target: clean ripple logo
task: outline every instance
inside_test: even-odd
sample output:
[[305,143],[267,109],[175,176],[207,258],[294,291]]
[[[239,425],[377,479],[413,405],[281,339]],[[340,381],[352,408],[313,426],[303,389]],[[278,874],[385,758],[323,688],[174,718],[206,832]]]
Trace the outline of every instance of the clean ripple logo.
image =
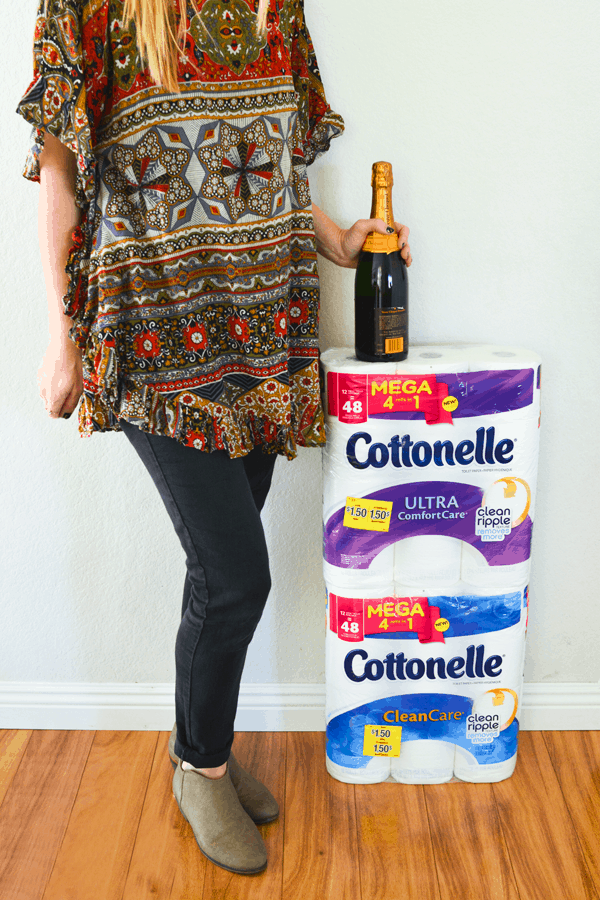
[[480,426],[475,433],[475,440],[465,439],[455,446],[452,440],[437,441],[432,444],[426,441],[413,442],[409,433],[401,437],[395,434],[386,445],[381,442],[373,443],[371,435],[367,432],[357,432],[349,438],[346,448],[346,456],[351,466],[357,469],[382,468],[390,464],[396,468],[427,467],[432,463],[439,467],[460,465],[467,466],[475,464],[483,466],[499,464],[506,465],[513,460],[514,441],[507,438],[496,441],[495,426],[486,428]]

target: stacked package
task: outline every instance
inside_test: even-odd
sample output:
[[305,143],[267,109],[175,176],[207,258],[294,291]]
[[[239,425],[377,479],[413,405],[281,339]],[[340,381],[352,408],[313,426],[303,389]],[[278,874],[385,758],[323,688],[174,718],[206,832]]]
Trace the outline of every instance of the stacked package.
[[324,454],[324,574],[327,590],[326,687],[327,770],[337,780],[353,783],[397,782],[425,784],[451,781],[494,782],[510,777],[515,768],[524,664],[532,526],[534,522],[540,415],[541,360],[536,354],[521,348],[468,344],[414,346],[403,363],[361,363],[349,349],[331,349],[320,357],[326,384],[327,442]]

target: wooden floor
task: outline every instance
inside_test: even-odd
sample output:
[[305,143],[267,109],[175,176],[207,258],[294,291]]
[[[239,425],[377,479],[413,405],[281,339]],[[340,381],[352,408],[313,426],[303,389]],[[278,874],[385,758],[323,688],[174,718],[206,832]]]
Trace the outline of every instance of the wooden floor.
[[552,900],[600,900],[600,732],[521,732],[515,775],[498,784],[413,786],[391,783],[352,786],[336,781],[324,769],[325,733],[238,733],[233,744],[238,761],[268,785],[282,808],[278,821],[260,828],[268,848],[268,868],[258,876],[234,876],[204,859],[172,795],[166,732],[48,731],[0,731],[0,900],[276,900]]

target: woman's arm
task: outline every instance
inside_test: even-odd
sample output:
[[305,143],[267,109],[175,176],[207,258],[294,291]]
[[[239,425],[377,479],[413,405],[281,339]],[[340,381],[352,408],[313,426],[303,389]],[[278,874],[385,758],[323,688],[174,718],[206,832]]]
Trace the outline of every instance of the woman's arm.
[[[342,229],[338,226],[318,207],[313,202],[312,211],[318,252],[329,260],[342,267],[353,268],[357,267],[360,251],[368,234],[374,231],[385,234],[386,226],[382,219],[358,220],[350,229]],[[395,221],[395,226],[398,233],[398,243],[401,255],[408,267],[412,263],[412,258],[408,241],[409,227]]]
[[44,147],[40,154],[40,192],[38,212],[38,235],[48,303],[49,343],[46,354],[38,372],[38,384],[49,415],[54,418],[70,414],[76,407],[83,390],[81,352],[68,335],[72,322],[71,318],[64,314],[62,300],[67,290],[68,278],[65,268],[72,241],[72,230],[81,222],[82,214],[75,202],[76,155],[54,136],[46,132],[44,136]]

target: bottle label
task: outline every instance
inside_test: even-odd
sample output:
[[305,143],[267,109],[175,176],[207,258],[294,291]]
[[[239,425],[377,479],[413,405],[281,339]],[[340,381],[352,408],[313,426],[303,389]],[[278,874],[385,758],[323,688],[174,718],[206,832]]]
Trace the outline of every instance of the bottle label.
[[379,309],[375,310],[375,355],[383,355],[403,352],[407,333],[407,314],[405,309],[393,308],[395,309],[383,310]]
[[391,234],[383,234],[372,231],[367,237],[363,246],[363,251],[375,253],[384,253],[389,254],[399,250],[397,233]]

